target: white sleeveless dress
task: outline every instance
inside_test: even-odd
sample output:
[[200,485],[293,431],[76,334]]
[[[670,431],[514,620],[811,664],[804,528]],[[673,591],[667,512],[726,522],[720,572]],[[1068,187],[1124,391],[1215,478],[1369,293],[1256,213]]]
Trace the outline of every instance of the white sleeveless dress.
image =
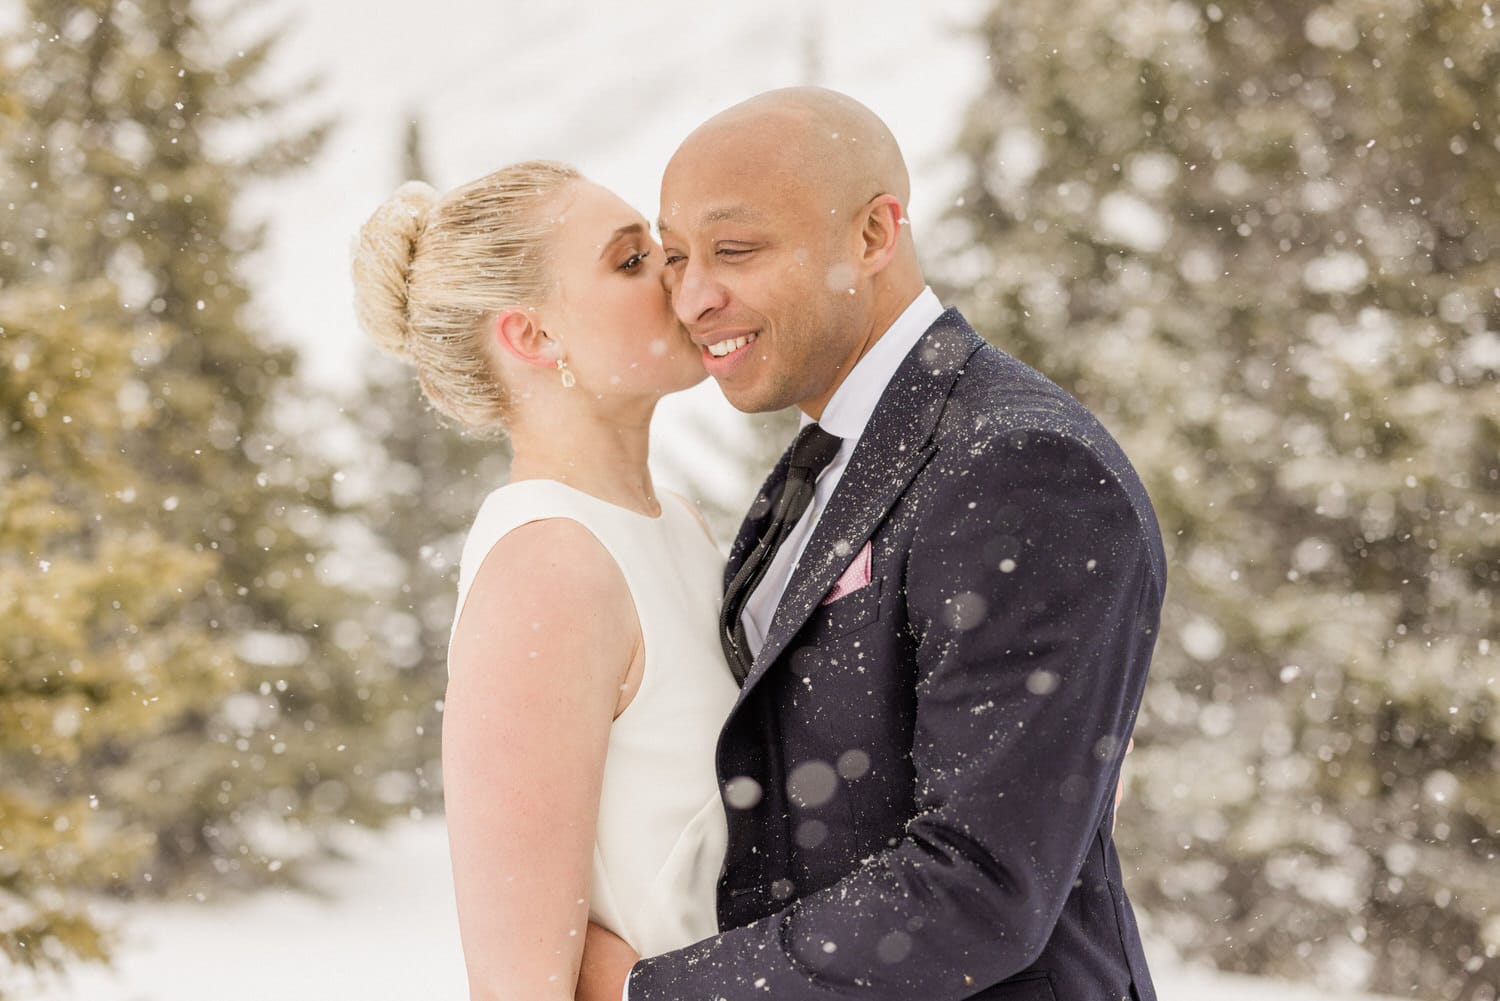
[[726,849],[727,829],[715,771],[715,748],[719,730],[739,692],[716,639],[725,559],[681,497],[663,497],[661,517],[652,518],[609,503],[553,480],[526,480],[499,487],[484,500],[466,540],[461,559],[455,629],[476,572],[495,543],[515,528],[533,521],[565,517],[588,529],[617,562],[634,599],[644,643],[644,672],[636,695],[610,729],[592,868],[591,919],[621,936],[643,957],[671,951],[717,933],[716,886]]

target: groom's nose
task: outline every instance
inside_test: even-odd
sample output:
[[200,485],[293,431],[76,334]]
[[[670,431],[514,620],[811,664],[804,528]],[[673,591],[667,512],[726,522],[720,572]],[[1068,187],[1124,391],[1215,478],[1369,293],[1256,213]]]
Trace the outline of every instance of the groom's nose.
[[679,319],[690,331],[728,303],[729,297],[725,287],[690,259],[683,263],[680,273],[669,286],[673,307]]

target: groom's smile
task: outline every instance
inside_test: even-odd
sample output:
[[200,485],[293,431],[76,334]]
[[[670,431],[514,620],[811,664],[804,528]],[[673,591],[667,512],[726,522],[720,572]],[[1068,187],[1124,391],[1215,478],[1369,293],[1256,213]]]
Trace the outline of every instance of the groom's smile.
[[714,358],[724,358],[754,342],[758,335],[753,332],[749,334],[735,336],[731,335],[724,339],[711,342],[706,345],[707,352]]
[[721,380],[733,378],[737,370],[748,363],[754,353],[751,348],[759,339],[759,332],[755,330],[743,331],[730,330],[692,336],[694,340],[702,346],[704,366],[711,376]]

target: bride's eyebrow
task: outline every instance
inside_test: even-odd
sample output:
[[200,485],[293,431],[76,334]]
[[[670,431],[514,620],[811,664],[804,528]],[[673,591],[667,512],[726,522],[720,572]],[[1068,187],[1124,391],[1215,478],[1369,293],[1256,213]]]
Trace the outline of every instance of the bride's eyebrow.
[[601,260],[615,244],[623,238],[630,235],[647,235],[646,226],[641,223],[632,223],[618,228],[602,246],[600,256]]

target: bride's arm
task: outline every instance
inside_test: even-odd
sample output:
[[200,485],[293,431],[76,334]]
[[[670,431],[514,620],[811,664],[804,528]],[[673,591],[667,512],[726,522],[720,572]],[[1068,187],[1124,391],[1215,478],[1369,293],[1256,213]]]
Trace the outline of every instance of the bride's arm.
[[572,999],[588,917],[588,893],[608,730],[628,690],[640,643],[639,625],[624,577],[601,544],[577,522],[549,520],[519,527],[495,545],[476,574],[451,646],[442,738],[445,803],[461,933],[472,1001]]

